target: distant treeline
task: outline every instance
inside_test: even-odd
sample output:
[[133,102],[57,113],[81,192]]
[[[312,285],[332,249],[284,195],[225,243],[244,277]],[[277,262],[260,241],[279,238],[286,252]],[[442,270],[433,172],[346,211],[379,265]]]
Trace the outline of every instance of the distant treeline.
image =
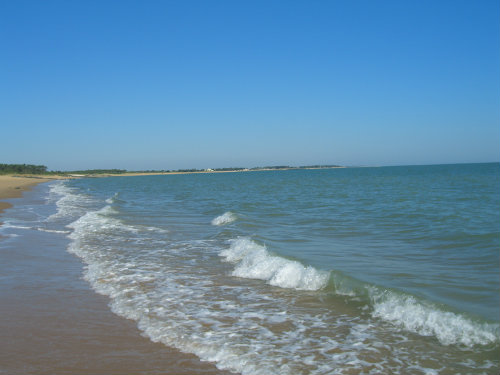
[[20,164],[0,164],[0,174],[47,174],[47,167],[42,165]]
[[107,174],[122,174],[127,172],[127,170],[119,169],[93,169],[89,170],[69,171],[47,171],[47,167],[43,165],[19,164],[0,164],[0,174],[24,174],[61,175],[80,174],[84,175]]

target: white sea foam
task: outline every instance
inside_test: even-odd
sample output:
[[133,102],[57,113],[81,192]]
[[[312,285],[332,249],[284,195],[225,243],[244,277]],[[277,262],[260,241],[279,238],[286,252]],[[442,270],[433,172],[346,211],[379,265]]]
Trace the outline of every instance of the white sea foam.
[[220,226],[228,224],[233,222],[237,220],[237,216],[233,213],[228,211],[221,215],[214,218],[211,222],[212,225]]
[[325,271],[321,271],[309,266],[304,266],[300,262],[286,259],[272,254],[268,252],[265,246],[260,245],[248,238],[239,238],[230,241],[230,247],[220,252],[220,256],[224,257],[226,261],[237,264],[231,275],[239,277],[265,280],[271,285],[286,288],[291,288],[301,290],[318,290],[326,286],[329,278],[329,273]]
[[139,231],[136,227],[124,224],[123,222],[110,216],[117,212],[110,206],[108,205],[99,210],[88,212],[77,220],[66,227],[71,228],[75,231],[69,235],[70,238],[77,240],[85,233],[96,233],[104,236],[117,231],[126,231],[136,233]]
[[70,231],[64,230],[58,230],[48,229],[39,227],[35,228],[39,231],[51,233],[66,234],[72,233]]
[[19,229],[26,230],[36,230],[44,232],[52,233],[69,234],[70,232],[71,231],[64,230],[52,229],[34,226],[29,226],[12,224],[9,222],[7,222],[3,224],[3,228]]
[[34,227],[21,225],[12,224],[8,221],[7,221],[1,225],[5,228],[20,229],[30,230],[35,228],[32,228]]
[[49,200],[56,199],[57,212],[47,218],[46,221],[49,222],[68,219],[83,215],[88,209],[89,204],[93,201],[91,198],[82,194],[77,193],[77,189],[69,187],[63,180],[50,185],[50,196]]
[[500,338],[500,329],[497,324],[477,323],[466,317],[452,312],[442,310],[437,306],[428,302],[422,301],[418,301],[415,297],[407,295],[403,295],[388,291],[381,292],[377,289],[373,288],[371,292],[372,302],[374,307],[373,316],[383,319],[409,331],[425,336],[434,336],[444,345],[458,344],[468,347],[498,343]]

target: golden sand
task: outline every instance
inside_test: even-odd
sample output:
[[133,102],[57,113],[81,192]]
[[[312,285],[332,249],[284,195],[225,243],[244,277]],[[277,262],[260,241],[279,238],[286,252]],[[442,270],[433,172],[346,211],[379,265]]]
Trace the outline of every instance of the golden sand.
[[[31,190],[31,188],[39,183],[46,182],[50,180],[46,178],[32,177],[20,177],[4,175],[0,175],[0,199],[18,198],[22,196],[23,192]],[[4,211],[3,210],[12,206],[10,203],[0,201],[0,212]]]

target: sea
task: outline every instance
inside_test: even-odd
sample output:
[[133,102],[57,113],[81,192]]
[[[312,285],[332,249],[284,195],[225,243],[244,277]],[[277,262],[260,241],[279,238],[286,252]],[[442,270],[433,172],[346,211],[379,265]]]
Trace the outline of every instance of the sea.
[[37,190],[39,204],[29,206],[30,214],[6,216],[0,234],[14,241],[25,232],[36,230],[67,239],[65,250],[81,261],[81,275],[96,293],[106,296],[111,311],[119,317],[132,320],[147,339],[192,354],[222,370],[244,375],[269,374],[499,374],[500,362],[500,163],[258,171],[74,179],[41,184]]

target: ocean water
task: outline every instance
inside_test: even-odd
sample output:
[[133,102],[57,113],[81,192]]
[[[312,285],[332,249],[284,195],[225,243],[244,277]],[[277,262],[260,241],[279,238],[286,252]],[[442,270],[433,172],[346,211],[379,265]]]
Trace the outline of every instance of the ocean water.
[[[211,362],[221,369],[242,374],[491,374],[499,373],[500,339],[500,163],[483,164],[275,171],[102,178],[52,182],[46,192],[46,204],[36,229],[70,238],[68,251],[81,259],[84,277],[96,292],[108,296],[110,309],[119,316],[134,320],[144,336]],[[17,226],[22,224],[5,222],[4,231]]]

